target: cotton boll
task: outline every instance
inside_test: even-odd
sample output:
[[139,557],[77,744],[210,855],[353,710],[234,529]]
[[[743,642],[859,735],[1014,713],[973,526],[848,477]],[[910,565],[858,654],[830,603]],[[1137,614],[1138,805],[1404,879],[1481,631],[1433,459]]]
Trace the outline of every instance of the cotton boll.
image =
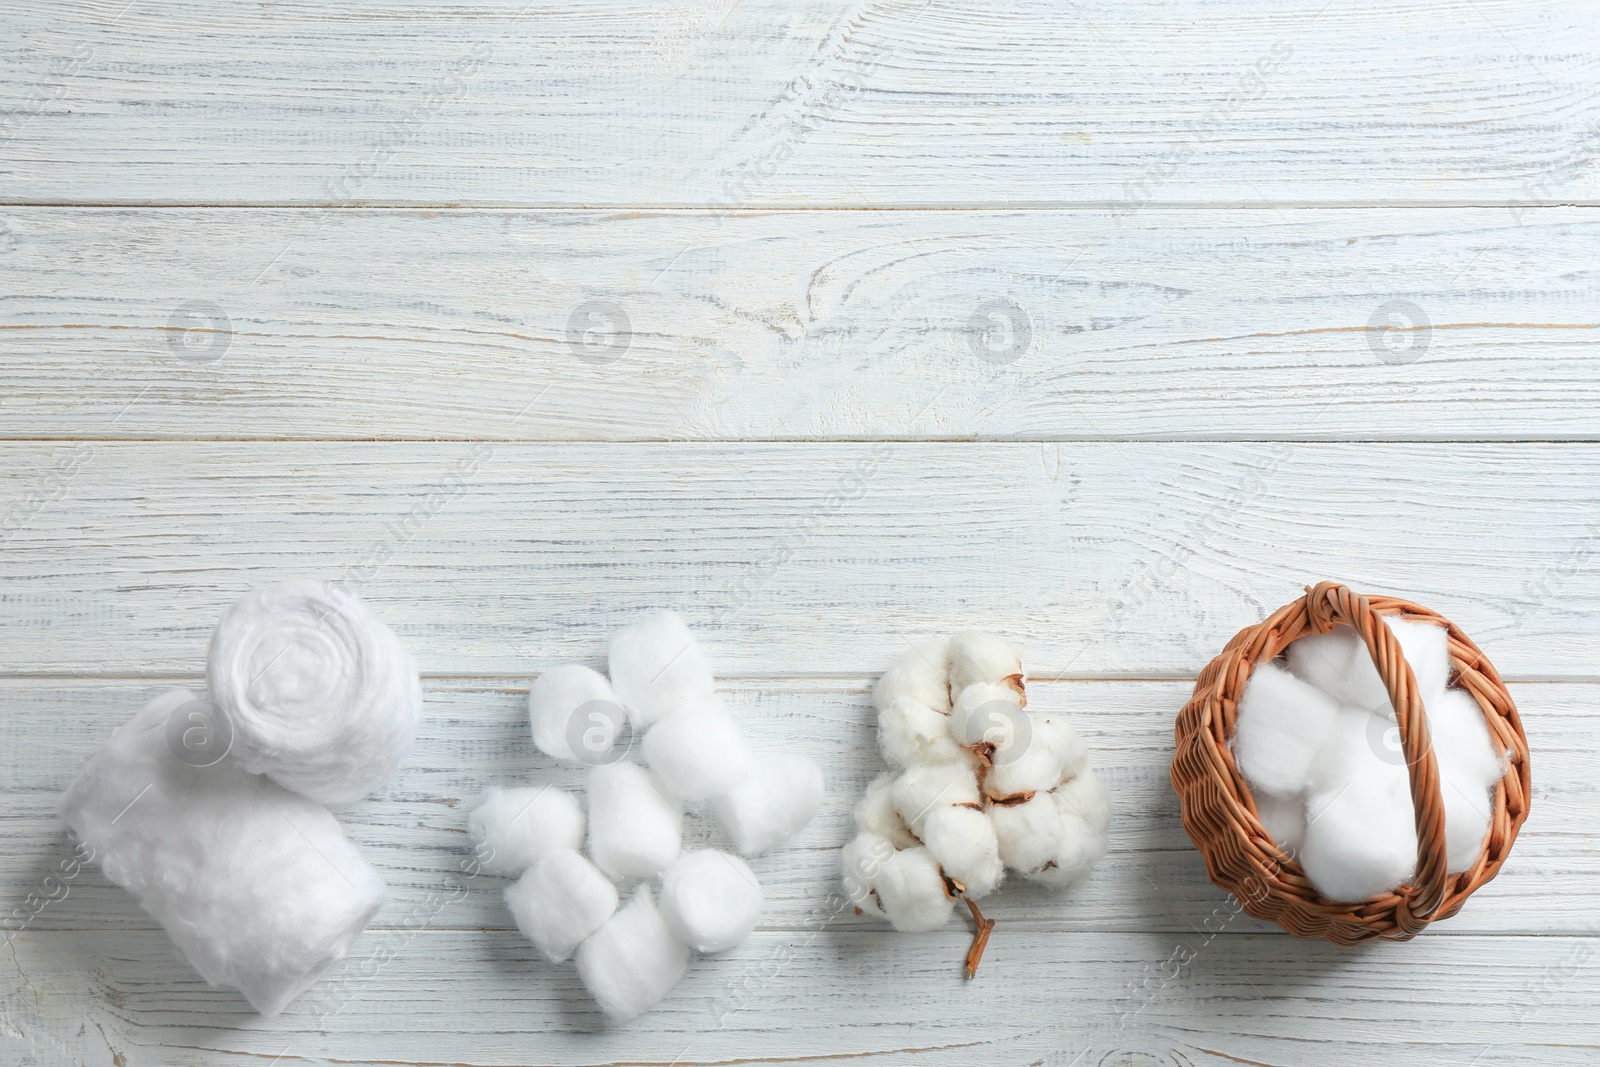
[[971,629],[955,635],[950,641],[950,689],[957,694],[970,685],[981,682],[1005,684],[1019,693],[1023,692],[1023,671],[1020,653],[1012,643],[995,635]]
[[729,791],[711,799],[711,808],[741,854],[751,856],[761,853],[793,836],[810,823],[820,808],[824,791],[822,769],[810,758],[792,753],[758,755],[753,758],[749,773]]
[[923,841],[947,877],[958,883],[965,896],[971,899],[979,899],[996,889],[1003,878],[1004,866],[1000,859],[995,827],[984,811],[966,807],[946,806],[936,808],[925,817]]
[[1051,789],[1083,769],[1087,761],[1087,748],[1062,716],[1025,712],[1026,716],[1010,743],[996,749],[991,756],[992,765],[984,776],[983,791],[991,798],[1003,800]]
[[927,848],[919,847],[894,853],[880,867],[874,884],[882,910],[897,930],[905,932],[919,932],[938,928],[948,921],[954,906],[954,897],[950,895],[937,861]]
[[1062,820],[1054,798],[1049,792],[1039,792],[1023,803],[991,806],[986,812],[995,829],[999,856],[1006,867],[1025,872],[1040,870],[1056,855],[1060,838]]
[[1334,727],[1339,708],[1326,694],[1270,661],[1255,664],[1238,705],[1233,744],[1238,765],[1254,791],[1289,797],[1305,792],[1313,760]]
[[1107,847],[1107,840],[1103,830],[1076,811],[1075,802],[1067,803],[1052,795],[1055,800],[1060,824],[1055,846],[1048,860],[1039,868],[1024,872],[1024,878],[1056,888],[1068,886],[1086,876],[1094,864],[1104,857]]
[[1263,826],[1279,847],[1288,852],[1296,851],[1304,837],[1306,822],[1305,803],[1302,797],[1278,797],[1265,793],[1254,793],[1258,816]]
[[1023,698],[1016,691],[1004,685],[989,683],[975,683],[959,691],[952,707],[950,722],[952,736],[960,745],[967,746],[986,744],[1000,746],[1011,740],[1016,731],[1016,723],[1022,713]]
[[745,742],[738,721],[716,698],[680,709],[658,723],[646,734],[641,748],[644,758],[663,786],[680,801],[693,804],[732,788],[748,773],[753,756]]
[[845,846],[841,855],[843,883],[848,899],[860,911],[883,914],[874,886],[882,868],[898,851],[887,837],[867,831],[860,833]]
[[1031,711],[1029,715],[1030,731],[1030,745],[1042,745],[1056,757],[1062,769],[1062,778],[1067,779],[1079,775],[1088,767],[1088,747],[1063,714]]
[[566,791],[547,786],[489,790],[480,804],[468,817],[469,833],[477,846],[480,866],[488,873],[502,875],[520,875],[552,850],[581,848],[584,837],[584,815],[578,800]]
[[1410,797],[1400,782],[1370,775],[1352,780],[1345,788],[1308,800],[1307,826],[1297,859],[1318,891],[1328,899],[1341,902],[1364,901],[1408,881],[1414,875],[1418,846]]
[[1442,773],[1447,767],[1459,780],[1489,788],[1505,774],[1505,757],[1495,743],[1480,705],[1468,690],[1448,689],[1437,696],[1427,710],[1429,728],[1436,758]]
[[925,706],[939,713],[949,713],[952,699],[949,680],[950,662],[949,642],[943,638],[922,643],[906,653],[880,678],[874,690],[874,705],[881,711],[902,700],[908,700]]
[[685,974],[691,955],[689,947],[671,930],[657,908],[648,886],[640,886],[632,899],[579,947],[575,956],[580,979],[610,1020],[619,1023],[640,1015],[658,1003]]
[[603,675],[583,665],[569,663],[542,673],[531,683],[528,702],[532,735],[535,745],[543,752],[559,760],[570,761],[577,759],[571,747],[574,731],[585,741],[585,756],[602,754],[610,749],[615,740],[614,723],[590,723],[579,719],[579,709],[596,701],[617,704],[611,685]]
[[935,763],[958,763],[967,761],[971,756],[952,735],[950,716],[911,698],[900,698],[884,707],[879,716],[879,745],[885,761],[892,767],[902,768]]
[[718,850],[702,850],[685,853],[664,875],[660,909],[666,922],[681,939],[699,953],[717,953],[732,948],[744,940],[754,929],[762,906],[762,890],[750,867],[739,857]]
[[681,707],[709,700],[714,694],[714,680],[707,658],[682,618],[675,611],[653,612],[612,636],[609,649],[609,666],[612,686],[636,730],[645,730]]
[[550,851],[516,882],[506,888],[505,898],[520,931],[546,959],[556,963],[567,960],[582,942],[602,926],[614,913],[618,904],[618,894],[613,884],[593,863],[572,848]]
[[1081,818],[1103,840],[1111,821],[1111,813],[1109,791],[1105,785],[1094,773],[1092,769],[1087,768],[1078,775],[1054,789],[1052,795],[1062,816],[1072,815]]
[[595,863],[612,878],[652,878],[671,865],[680,855],[683,814],[649,772],[635,763],[625,761],[592,768],[588,784],[589,822],[589,852]]
[[913,847],[917,842],[895,808],[893,788],[896,777],[893,773],[886,773],[874,779],[853,811],[858,832],[877,834],[883,837],[896,849]]
[[955,764],[940,764],[913,768],[902,774],[893,786],[894,809],[911,832],[919,838],[923,837],[924,821],[928,814],[937,808],[955,805],[981,806],[976,777],[971,767]]

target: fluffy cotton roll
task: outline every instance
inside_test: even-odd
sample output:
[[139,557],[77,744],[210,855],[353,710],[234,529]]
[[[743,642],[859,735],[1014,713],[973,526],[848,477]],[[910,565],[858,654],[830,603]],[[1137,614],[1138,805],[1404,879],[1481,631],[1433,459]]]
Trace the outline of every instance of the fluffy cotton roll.
[[553,850],[581,848],[584,838],[584,815],[578,799],[564,790],[544,785],[535,787],[495,788],[488,791],[479,805],[468,815],[468,830],[477,848],[479,863],[487,873],[513,876],[522,874]]
[[913,847],[917,842],[895,808],[893,787],[897,777],[892,773],[884,773],[870,783],[865,793],[854,809],[855,824],[859,832],[878,834],[898,849]]
[[985,811],[959,806],[947,806],[934,809],[925,819],[923,839],[928,850],[939,864],[946,876],[958,883],[967,898],[979,899],[998,889],[1004,874],[1004,865],[1001,861],[995,827]]
[[636,764],[624,761],[592,768],[588,784],[589,851],[596,864],[612,878],[652,878],[675,862],[681,851],[683,813],[648,771]]
[[917,932],[935,929],[947,923],[954,907],[954,897],[949,893],[937,861],[927,849],[919,847],[894,853],[880,865],[874,885],[881,908],[896,929],[905,932]]
[[358,599],[320,581],[292,580],[264,586],[245,595],[224,613],[212,636],[206,664],[210,694],[226,715],[233,731],[233,754],[243,770],[265,774],[286,788],[329,805],[357,800],[392,778],[409,751],[414,737],[422,699],[417,669],[393,632],[370,614]]
[[1266,831],[1281,848],[1290,852],[1297,851],[1304,835],[1306,825],[1305,802],[1301,797],[1284,798],[1265,793],[1258,793],[1254,796],[1259,817]]
[[1305,792],[1313,761],[1335,725],[1339,707],[1323,692],[1270,661],[1255,665],[1238,705],[1233,744],[1238,766],[1254,790],[1289,798]]
[[845,846],[841,855],[843,882],[847,897],[854,907],[864,912],[883,914],[880,902],[875,890],[875,883],[883,866],[896,854],[897,849],[887,837],[867,831],[860,833]]
[[619,899],[615,885],[591,862],[576,850],[565,848],[550,852],[505,890],[505,898],[520,931],[546,959],[556,963],[567,960],[582,942],[601,927],[615,912]]
[[179,759],[172,747],[172,723],[197,696],[184,689],[157,696],[114,733],[61,798],[60,812],[79,838],[93,848],[108,878],[127,889],[167,931],[184,957],[211,985],[237,988],[260,1014],[274,1016],[346,952],[382,904],[384,885],[325,809],[305,797],[287,791],[266,778],[245,772],[230,755],[204,768]]
[[1352,780],[1345,788],[1309,799],[1307,806],[1307,824],[1298,860],[1317,890],[1327,899],[1343,902],[1363,901],[1395,887],[1413,877],[1417,858],[1417,842],[1409,794],[1393,778],[1370,775]]
[[917,645],[906,653],[882,675],[874,690],[874,704],[881,712],[902,699],[926,706],[937,713],[949,713],[952,701],[950,682],[950,652],[948,639],[936,639]]
[[671,930],[657,908],[648,886],[639,886],[633,898],[580,946],[575,956],[580,979],[610,1020],[621,1023],[640,1015],[658,1003],[685,974],[691,955],[689,947]]
[[957,763],[969,760],[971,755],[952,735],[951,716],[912,698],[902,697],[888,704],[879,712],[878,733],[880,749],[885,760],[891,767],[902,768],[935,763]]
[[1307,795],[1310,801],[1338,792],[1359,781],[1365,783],[1364,787],[1407,790],[1409,777],[1403,749],[1399,743],[1397,726],[1386,717],[1354,708],[1342,707],[1338,712],[1333,727],[1310,768]]
[[923,837],[925,820],[929,813],[939,808],[956,805],[980,808],[981,804],[976,776],[971,767],[958,764],[939,764],[909,769],[900,776],[893,786],[894,809],[911,832],[919,838]]
[[593,757],[602,755],[613,747],[619,722],[590,720],[579,715],[579,709],[590,703],[602,701],[620,706],[607,679],[598,672],[579,664],[567,664],[543,672],[531,683],[528,702],[531,730],[535,745],[544,753],[562,761],[578,760],[571,746],[575,736],[584,747],[585,762],[594,762]]
[[810,823],[820,808],[825,791],[822,770],[811,758],[791,753],[757,755],[753,758],[749,773],[729,791],[712,798],[711,809],[742,855],[751,856],[761,853],[793,836]]
[[763,898],[761,887],[748,865],[738,857],[716,849],[687,852],[666,872],[663,881],[660,910],[669,927],[695,951],[708,954],[725,951],[742,942],[753,930],[759,917]]
[[1358,665],[1364,661],[1370,666],[1370,656],[1363,641],[1355,630],[1348,626],[1338,625],[1326,633],[1302,636],[1288,645],[1286,654],[1289,670],[1297,677],[1320,690],[1339,703],[1362,707],[1362,697],[1356,689]]
[[646,735],[641,748],[644,758],[663,786],[680,801],[694,804],[732,788],[748,774],[753,756],[744,740],[738,720],[714,697],[709,700],[680,709],[658,723]]
[[971,630],[956,634],[950,641],[950,691],[955,694],[976,683],[998,683],[1012,688],[1020,694],[1023,690],[1024,679],[1020,653],[1015,645],[1001,637],[981,631]]
[[715,683],[706,655],[680,615],[670,610],[650,613],[613,636],[609,647],[610,682],[636,730],[645,730],[678,709],[713,698]]
[[1023,803],[992,806],[987,813],[995,829],[999,857],[1006,866],[1022,872],[1037,872],[1056,856],[1061,834],[1062,821],[1054,796],[1042,791]]

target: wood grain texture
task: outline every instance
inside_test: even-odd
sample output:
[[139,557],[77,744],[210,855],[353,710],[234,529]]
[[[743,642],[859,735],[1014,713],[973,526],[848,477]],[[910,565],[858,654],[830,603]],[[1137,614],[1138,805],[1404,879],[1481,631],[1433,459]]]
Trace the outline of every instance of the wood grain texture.
[[1600,35],[1586,0],[1477,0],[1470,4],[1299,1],[1271,7],[1235,0],[1194,9],[1162,2],[1007,0],[977,7],[948,0],[746,0],[657,5],[625,0],[301,4],[282,2],[222,8],[196,0],[84,1],[11,9],[1,97],[0,194],[7,202],[800,206],[875,207],[922,204],[1095,203],[1134,213],[1147,202],[1567,202],[1593,199],[1600,102],[1593,92]]
[[1593,269],[1600,210],[1297,210],[1144,212],[1123,222],[1097,212],[693,213],[10,209],[0,269],[0,436],[120,438],[351,438],[543,440],[782,439],[1351,439],[1592,439],[1600,436],[1600,274]]

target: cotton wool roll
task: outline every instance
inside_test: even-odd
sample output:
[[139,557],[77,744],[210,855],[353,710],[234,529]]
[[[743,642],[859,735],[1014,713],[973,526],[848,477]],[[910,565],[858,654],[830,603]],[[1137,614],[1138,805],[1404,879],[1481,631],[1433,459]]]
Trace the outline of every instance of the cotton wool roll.
[[958,883],[967,899],[980,899],[998,888],[1004,875],[994,824],[984,810],[961,806],[942,806],[930,811],[924,821],[924,843],[947,877]]
[[1357,782],[1386,789],[1405,788],[1409,777],[1403,750],[1399,745],[1397,726],[1381,715],[1350,707],[1340,707],[1333,726],[1315,758],[1307,776],[1307,800],[1337,792]]
[[554,850],[582,848],[586,821],[578,799],[566,791],[547,785],[528,787],[490,789],[476,808],[468,816],[468,831],[478,849],[479,864],[487,873],[512,876],[520,875]]
[[892,788],[895,810],[912,834],[922,839],[924,834],[924,821],[929,813],[938,808],[956,805],[982,807],[975,771],[971,766],[956,764],[938,764],[912,768],[902,773]]
[[233,736],[231,754],[244,771],[266,774],[281,786],[328,805],[357,801],[393,777],[412,746],[422,701],[418,670],[392,630],[375,618],[357,598],[321,581],[289,580],[257,588],[228,607],[213,632],[207,658],[207,680],[211,695],[229,720]]
[[901,700],[908,700],[941,714],[950,712],[952,697],[950,678],[950,651],[948,639],[935,639],[918,644],[899,658],[880,678],[874,690],[874,705],[882,712]]
[[594,767],[589,773],[588,792],[589,853],[596,864],[612,878],[652,878],[670,866],[681,852],[683,813],[645,767],[626,761]]
[[686,973],[692,951],[668,926],[656,906],[648,886],[639,886],[632,899],[577,948],[576,961],[580,979],[610,1020],[620,1023],[638,1016],[657,1004]]
[[575,722],[580,708],[593,702],[602,701],[620,705],[608,680],[598,672],[581,664],[569,664],[553,668],[538,675],[530,686],[528,703],[532,737],[539,750],[556,759],[567,762],[578,761],[571,745],[574,730],[583,740],[586,756],[598,756],[610,751],[615,742],[615,723]]
[[917,932],[937,929],[948,922],[954,908],[954,897],[950,895],[937,861],[927,848],[919,847],[896,852],[879,865],[873,884],[881,909],[898,931]]
[[824,781],[821,769],[813,759],[793,753],[757,754],[752,760],[749,773],[732,789],[712,798],[710,805],[712,812],[732,839],[739,853],[745,856],[757,855],[789,839],[807,826],[820,809],[824,792]]
[[744,941],[754,929],[760,914],[763,896],[759,883],[748,865],[738,857],[722,851],[710,849],[686,852],[663,876],[660,910],[669,927],[695,951],[708,954],[726,951]]
[[1307,826],[1297,859],[1318,891],[1328,899],[1343,902],[1360,902],[1392,889],[1414,877],[1418,846],[1409,794],[1392,778],[1365,777],[1351,781],[1346,788],[1309,798],[1307,805]]
[[680,615],[671,611],[656,611],[613,635],[609,648],[610,682],[636,730],[645,730],[680,708],[712,699],[716,685],[706,655]]
[[1237,708],[1233,745],[1237,764],[1254,791],[1285,797],[1294,797],[1306,791],[1312,764],[1333,728],[1338,715],[1338,706],[1323,692],[1270,661],[1256,664],[1249,678]]
[[199,697],[187,690],[173,690],[154,698],[114,733],[61,798],[60,812],[79,839],[93,848],[108,878],[132,893],[169,934],[181,953],[210,985],[237,988],[260,1014],[273,1017],[342,957],[381,906],[385,886],[324,807],[259,775],[247,773],[230,754],[208,767],[194,766],[177,758],[168,744],[169,719]]
[[1279,797],[1264,793],[1253,793],[1259,819],[1267,832],[1280,847],[1289,852],[1297,851],[1304,836],[1306,825],[1305,803],[1302,797]]
[[569,959],[580,944],[603,925],[616,911],[619,899],[615,885],[589,860],[571,847],[550,851],[505,891],[505,898],[520,931],[548,961],[559,962]]
[[902,697],[887,705],[879,712],[878,735],[880,749],[886,763],[895,768],[906,768],[925,764],[966,762],[971,756],[952,735],[951,715],[937,710],[911,698]]
[[1505,755],[1493,739],[1482,709],[1470,692],[1462,689],[1448,689],[1437,697],[1427,711],[1430,734],[1436,758],[1442,773],[1447,769],[1458,780],[1488,789],[1502,778],[1506,769]]
[[869,786],[853,811],[858,832],[870,832],[883,837],[898,849],[913,847],[917,841],[896,811],[893,788],[897,776],[891,772],[880,775]]
[[656,724],[645,736],[642,747],[644,759],[663,786],[677,799],[687,804],[696,804],[732,788],[749,772],[753,756],[744,739],[738,720],[714,697],[709,700],[682,708]]
[[852,905],[863,912],[884,914],[873,886],[881,869],[898,851],[888,838],[870,831],[862,831],[846,845],[841,852],[843,882],[847,897]]
[[1060,842],[1062,819],[1053,795],[1041,791],[1025,802],[992,806],[987,813],[994,826],[999,857],[1005,866],[1021,872],[1038,871],[1055,857]]
[[1023,690],[1024,678],[1020,653],[1012,643],[996,635],[976,630],[969,630],[956,634],[949,642],[950,658],[949,679],[951,693],[958,693],[975,683],[997,683],[1009,686],[1020,694]]

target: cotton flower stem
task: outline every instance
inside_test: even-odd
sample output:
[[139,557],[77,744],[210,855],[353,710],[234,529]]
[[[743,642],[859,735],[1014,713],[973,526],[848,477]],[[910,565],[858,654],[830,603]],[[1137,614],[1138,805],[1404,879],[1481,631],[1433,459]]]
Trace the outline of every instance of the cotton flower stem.
[[982,957],[995,924],[995,920],[985,918],[973,900],[968,897],[965,901],[973,917],[976,927],[972,943],[966,958],[965,966],[967,980],[973,979]]

